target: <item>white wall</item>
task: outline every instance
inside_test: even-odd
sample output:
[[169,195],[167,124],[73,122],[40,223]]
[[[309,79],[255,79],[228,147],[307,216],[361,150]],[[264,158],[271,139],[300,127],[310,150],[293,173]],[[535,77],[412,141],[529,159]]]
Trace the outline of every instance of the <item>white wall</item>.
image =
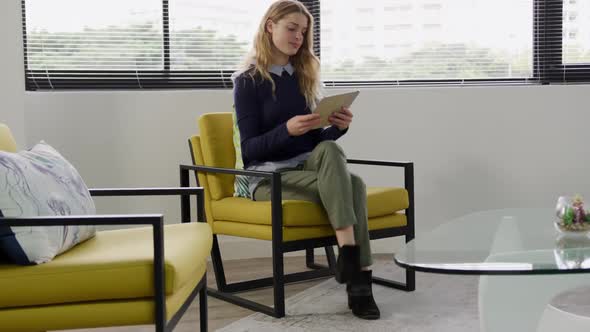
[[[588,151],[590,86],[465,87],[375,89],[363,90],[353,108],[355,118],[350,132],[340,141],[350,157],[389,160],[410,160],[415,162],[416,206],[416,225],[418,235],[449,219],[472,211],[508,207],[552,207],[560,194],[590,193],[590,177],[587,169],[590,159]],[[186,139],[197,132],[196,118],[206,112],[230,111],[231,107],[231,91],[212,91],[81,92],[26,93],[26,118],[27,140],[30,145],[42,138],[55,146],[73,162],[91,187],[118,186],[174,186],[178,184],[178,164],[190,162]],[[178,217],[178,201],[174,199],[143,199],[101,199],[98,203],[102,212],[166,212],[166,217],[170,222]],[[222,250],[225,257],[235,258],[270,255],[270,243],[230,238],[222,238]],[[353,169],[363,176],[369,185],[399,185],[403,177],[396,169],[365,167]],[[374,247],[376,252],[391,252],[399,242],[395,240],[378,240]]]
[[24,93],[24,67],[23,63],[21,9],[20,0],[0,1],[0,45],[5,46],[0,54],[0,78],[0,123],[6,123],[11,129],[19,147],[25,146]]
[[[590,192],[588,137],[590,86],[530,86],[522,87],[401,88],[363,90],[353,109],[356,116],[350,132],[340,141],[350,157],[414,161],[416,178],[416,223],[418,235],[449,219],[475,210],[527,206],[553,206],[558,195]],[[227,91],[65,92],[23,92],[23,63],[19,0],[0,1],[0,44],[7,45],[0,56],[0,121],[8,123],[22,147],[44,139],[57,148],[76,166],[90,187],[173,186],[178,184],[178,164],[190,162],[186,139],[197,132],[196,118],[206,112],[230,111],[231,93]],[[178,218],[178,199],[138,198],[120,199],[102,198],[97,201],[100,212],[114,213],[165,212],[169,223]],[[227,237],[222,239],[222,250],[227,259],[270,255],[270,245],[262,241],[249,241]],[[353,169],[371,185],[395,185],[401,183],[402,173],[394,169],[365,167]],[[375,252],[391,252],[400,241],[381,240],[374,244]]]

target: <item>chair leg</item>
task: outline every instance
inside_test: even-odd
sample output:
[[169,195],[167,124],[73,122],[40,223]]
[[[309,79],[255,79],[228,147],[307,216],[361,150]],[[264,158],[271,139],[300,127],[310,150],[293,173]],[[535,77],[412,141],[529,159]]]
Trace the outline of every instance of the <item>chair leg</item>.
[[306,249],[306,266],[311,269],[323,269],[327,267],[333,272],[334,272],[336,261],[334,251],[332,246],[324,246],[328,263],[328,267],[320,264],[316,264],[315,261],[314,249]]
[[199,292],[199,301],[200,323],[200,331],[203,332],[207,332],[208,328],[208,317],[207,294],[207,276],[206,273],[203,279],[203,285]]
[[[406,269],[406,290],[409,291],[414,291],[415,289],[415,272],[414,270]],[[405,239],[406,243],[410,241],[414,238],[414,233],[412,227],[412,231],[410,234],[406,234]]]
[[[391,288],[397,289],[409,292],[415,291],[415,270],[406,269],[405,274],[405,283],[398,282],[393,280],[376,277],[374,276],[372,277],[373,283],[377,284]],[[406,243],[413,239],[413,230],[410,234],[406,233],[405,237]]]
[[285,284],[284,269],[284,254],[279,244],[273,241],[273,282],[274,304],[274,317],[281,318],[285,316],[285,301],[284,288]]
[[164,320],[156,320],[155,325],[155,331],[158,332],[165,332],[166,330],[166,321]]
[[[226,284],[221,257],[216,237],[214,235],[212,253],[212,259],[218,286],[222,286],[223,290],[211,288],[207,288],[207,295],[245,308],[263,313],[270,316],[280,318],[285,316],[285,303],[284,287],[286,283],[305,281],[314,279],[331,277],[334,273],[325,268],[312,271],[308,271],[293,273],[286,275],[284,273],[284,254],[282,246],[273,243],[273,273],[272,277],[263,278]],[[273,287],[274,301],[274,307],[269,306],[254,302],[233,294],[262,288],[266,287]]]
[[312,248],[307,248],[306,251],[306,266],[311,269],[313,269],[315,265],[314,253],[314,249]]
[[213,235],[213,242],[211,254],[214,271],[218,291],[225,291],[227,285],[224,270],[221,254],[218,241],[217,235]]
[[405,291],[410,292],[415,290],[415,271],[413,270],[406,269],[406,282],[404,283],[388,279],[378,277],[374,276],[372,277],[373,283],[388,287]]
[[336,265],[336,259],[333,247],[331,246],[326,246],[325,249],[329,267],[332,272],[335,273]]

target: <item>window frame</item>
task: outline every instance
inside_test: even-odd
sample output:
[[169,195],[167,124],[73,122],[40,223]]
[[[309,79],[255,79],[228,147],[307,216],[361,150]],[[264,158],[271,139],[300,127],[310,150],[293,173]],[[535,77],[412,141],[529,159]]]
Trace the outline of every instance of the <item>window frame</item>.
[[[62,70],[56,71],[28,70],[26,22],[26,0],[21,0],[23,22],[22,26],[24,55],[25,85],[27,91],[66,90],[125,90],[150,89],[232,89],[231,76],[233,70],[194,70],[186,71],[170,70],[171,54],[170,49],[169,0],[162,0],[163,48],[163,70],[120,71],[106,70]],[[590,64],[563,64],[562,34],[564,21],[563,10],[564,0],[533,0],[534,15],[533,20],[533,76],[529,78],[497,79],[399,80],[369,81],[323,81],[325,87],[389,87],[405,85],[439,85],[443,86],[456,85],[499,85],[532,84],[590,83]],[[320,57],[321,41],[320,34],[321,20],[319,8],[321,0],[298,0],[310,7],[315,21],[314,32],[314,51]]]

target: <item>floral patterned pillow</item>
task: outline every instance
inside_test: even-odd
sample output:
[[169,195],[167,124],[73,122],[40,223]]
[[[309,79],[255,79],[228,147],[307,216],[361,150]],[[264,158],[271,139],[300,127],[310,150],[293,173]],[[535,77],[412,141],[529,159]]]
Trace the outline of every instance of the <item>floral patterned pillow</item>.
[[[0,152],[0,216],[9,217],[18,217],[95,214],[96,209],[87,187],[74,167],[60,153],[42,141],[29,150],[16,153]],[[14,263],[25,265],[46,263],[57,255],[94,236],[95,226],[59,226],[13,227],[3,226],[0,218],[0,253]]]

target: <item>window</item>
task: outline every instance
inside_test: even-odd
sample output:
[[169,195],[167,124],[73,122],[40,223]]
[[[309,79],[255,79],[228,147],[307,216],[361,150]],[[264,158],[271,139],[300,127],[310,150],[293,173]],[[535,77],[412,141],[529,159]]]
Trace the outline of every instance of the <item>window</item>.
[[429,24],[424,24],[423,27],[425,29],[442,29],[442,25],[441,24],[431,23],[427,23]]
[[[27,65],[29,69],[39,71],[68,70],[122,70],[127,69],[150,70],[157,69],[163,65],[162,48],[162,28],[161,5],[160,0],[126,1],[113,0],[91,1],[60,0],[56,1],[30,0],[25,3],[27,7],[26,24]],[[77,13],[66,20],[62,15],[69,12]]]
[[[562,0],[316,0],[299,0],[310,9],[317,23],[314,30],[315,52],[321,59],[322,80],[328,86],[421,84],[489,82],[510,83],[537,83],[590,82],[590,1]],[[273,0],[244,1],[234,0],[111,0],[90,1],[69,0],[21,0],[23,5],[23,28],[27,90],[67,89],[208,88],[231,88],[230,76],[239,66],[245,54],[251,47],[251,41],[263,12]]]
[[413,25],[411,24],[396,24],[394,25],[385,25],[384,28],[387,31],[400,30],[398,31],[405,30],[409,30],[411,29]]
[[576,39],[577,37],[577,32],[575,31],[570,31],[568,35],[569,37],[569,39]]
[[[25,49],[26,83],[28,90],[47,89],[102,89],[169,88],[224,88],[231,87],[230,75],[238,68],[251,45],[260,18],[273,0],[242,1],[228,0],[109,0],[91,1],[69,0],[23,0],[25,19],[23,27]],[[313,5],[317,0],[303,2],[314,11]]]
[[[349,37],[345,40],[322,35],[322,47],[331,47],[331,53],[322,53],[322,77],[328,84],[339,85],[355,84],[361,82],[368,84],[372,82],[396,84],[400,82],[411,82],[439,80],[494,80],[529,79],[533,78],[533,0],[431,0],[415,5],[416,0],[402,0],[393,3],[389,0],[358,1],[354,0],[320,0],[322,30],[328,28],[334,31],[342,31]],[[370,25],[374,27],[372,33],[380,37],[370,39],[374,44],[374,53],[368,54],[360,47],[356,49],[347,49],[348,44],[363,45],[365,35],[353,33],[350,21],[367,30]],[[387,11],[379,17],[354,16],[356,7],[365,9],[370,6]],[[502,23],[498,24],[498,17],[502,17]],[[400,10],[407,10],[398,16]]]
[[[586,1],[550,0],[537,0],[536,9],[544,14],[539,15],[537,33],[535,40],[537,47],[536,67],[539,73],[538,78],[543,83],[549,83],[590,82],[590,2]],[[576,19],[570,20],[570,16]]]
[[375,29],[374,28],[373,26],[358,26],[356,27],[357,31],[362,32],[371,32]]
[[564,3],[563,11],[567,14],[568,20],[563,22],[564,30],[567,34],[564,34],[562,48],[563,46],[563,64],[586,64],[590,63],[590,3],[584,2],[583,6],[576,6],[574,2],[568,1]]
[[170,70],[175,71],[214,71],[232,70],[238,67],[251,46],[251,41],[258,27],[257,25],[264,11],[272,1],[257,1],[255,7],[247,2],[196,0],[171,0],[169,9],[170,23]]
[[442,3],[427,3],[429,4],[424,4],[423,7],[426,10],[439,10],[443,8]]
[[410,11],[413,7],[414,6],[410,3],[406,4],[386,6],[384,7],[384,11],[389,12],[405,12]]
[[373,14],[374,10],[374,8],[365,8],[361,7],[356,9],[359,14]]

